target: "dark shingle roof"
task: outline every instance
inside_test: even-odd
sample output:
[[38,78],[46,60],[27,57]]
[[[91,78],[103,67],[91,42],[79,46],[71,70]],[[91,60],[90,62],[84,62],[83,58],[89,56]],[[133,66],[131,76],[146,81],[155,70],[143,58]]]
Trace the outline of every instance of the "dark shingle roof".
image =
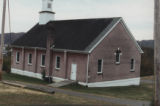
[[54,39],[54,44],[55,48],[60,49],[79,50],[84,50],[98,37],[103,30],[111,24],[114,19],[115,18],[102,18],[100,19],[86,19],[68,20],[62,20],[49,22],[48,24],[44,25],[40,25],[38,24],[36,25],[29,31],[13,43],[12,45],[16,46],[33,47],[37,47],[46,48],[46,38],[49,33],[53,35]]

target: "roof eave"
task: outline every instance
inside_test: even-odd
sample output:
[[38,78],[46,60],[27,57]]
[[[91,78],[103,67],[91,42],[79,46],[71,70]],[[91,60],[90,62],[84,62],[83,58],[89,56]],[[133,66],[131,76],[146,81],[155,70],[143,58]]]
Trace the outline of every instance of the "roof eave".
[[137,42],[130,30],[127,26],[123,19],[121,19],[121,22],[123,26],[129,34],[131,38],[135,43],[137,48],[141,54],[145,53],[143,51]]
[[33,49],[46,50],[46,48],[39,47],[35,47],[23,46],[11,45],[11,48],[22,48]]
[[[142,55],[144,53],[140,46],[139,45],[136,41],[133,35],[125,23],[123,19],[124,18],[119,17],[121,18],[115,18],[111,24],[109,24],[111,25],[107,27],[98,37],[99,37],[101,38],[96,38],[85,50],[89,52],[90,53],[95,49],[106,36],[116,27],[119,22],[121,22],[124,27],[129,34],[131,38],[135,43],[137,48]],[[106,29],[111,28],[108,30]]]
[[105,28],[101,34],[89,45],[85,50],[89,52],[90,53],[95,49],[106,36],[112,31],[121,20],[123,18],[120,17],[118,18],[114,18],[114,19],[109,26]]
[[76,50],[64,49],[52,48],[50,48],[54,51],[61,52],[67,52],[76,53],[85,54],[89,54],[89,52],[87,51]]

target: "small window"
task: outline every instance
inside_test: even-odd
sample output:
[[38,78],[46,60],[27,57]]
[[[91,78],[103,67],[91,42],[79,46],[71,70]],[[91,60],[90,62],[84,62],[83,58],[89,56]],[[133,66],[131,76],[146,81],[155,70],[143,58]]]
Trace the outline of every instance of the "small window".
[[131,71],[134,71],[135,67],[135,60],[133,59],[131,59]]
[[60,69],[60,57],[58,55],[56,58],[56,69]]
[[16,52],[16,62],[19,63],[20,59],[20,52]]
[[119,47],[116,51],[115,56],[116,54],[116,64],[120,64],[120,60],[121,50],[120,52]]
[[45,55],[43,53],[41,56],[41,65],[44,66],[45,66]]
[[32,55],[31,52],[28,56],[28,64],[32,64]]
[[101,59],[99,59],[98,62],[98,73],[102,73],[103,64],[103,60]]
[[51,3],[48,3],[48,8],[51,8],[52,4],[51,6]]

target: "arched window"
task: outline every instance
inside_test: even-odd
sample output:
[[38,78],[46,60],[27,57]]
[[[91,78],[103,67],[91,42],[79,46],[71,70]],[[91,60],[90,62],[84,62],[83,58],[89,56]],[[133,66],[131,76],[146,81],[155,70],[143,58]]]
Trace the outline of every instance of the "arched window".
[[131,71],[134,71],[135,69],[135,60],[133,59],[131,59]]
[[121,50],[118,48],[115,52],[115,57],[116,55],[115,59],[116,57],[115,61],[116,59],[116,64],[120,64],[120,60]]

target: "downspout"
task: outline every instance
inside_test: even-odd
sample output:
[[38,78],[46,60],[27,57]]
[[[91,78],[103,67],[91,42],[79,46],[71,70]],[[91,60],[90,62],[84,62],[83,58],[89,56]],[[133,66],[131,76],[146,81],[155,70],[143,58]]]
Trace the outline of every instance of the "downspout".
[[34,57],[35,55],[34,59],[35,63],[35,67],[34,68],[36,74],[37,72],[37,48],[35,48],[34,53]]
[[87,68],[86,81],[86,86],[88,86],[88,82],[90,81],[88,81],[89,75],[89,63],[90,55],[88,54],[87,64]]
[[67,51],[65,49],[64,54],[64,68],[65,74],[65,78],[66,80],[68,75],[66,74],[68,74],[67,69]]
[[22,62],[22,69],[24,72],[25,68],[25,51],[23,46],[22,49],[22,60],[21,58]]

